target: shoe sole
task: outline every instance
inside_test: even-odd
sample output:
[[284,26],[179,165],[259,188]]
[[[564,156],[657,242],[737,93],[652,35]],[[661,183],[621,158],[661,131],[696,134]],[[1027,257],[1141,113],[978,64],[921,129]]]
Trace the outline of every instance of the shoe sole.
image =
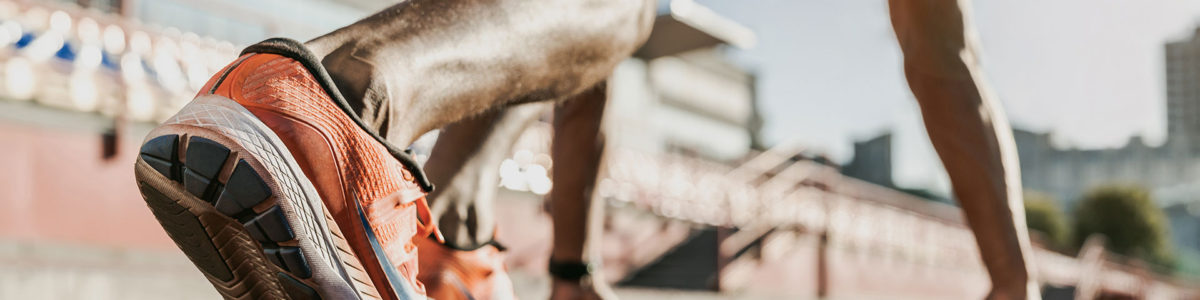
[[151,132],[141,149],[135,168],[138,186],[148,206],[171,238],[226,299],[380,299],[378,294],[314,188],[277,135],[241,105],[222,96],[206,95],[194,100],[168,121]]

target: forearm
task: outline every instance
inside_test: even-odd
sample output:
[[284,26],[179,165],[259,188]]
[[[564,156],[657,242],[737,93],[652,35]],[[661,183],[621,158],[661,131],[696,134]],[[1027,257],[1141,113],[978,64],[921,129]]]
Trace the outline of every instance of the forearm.
[[[390,118],[396,120],[428,120],[398,135],[413,136],[485,110],[498,104],[556,99],[577,93],[605,78],[617,63],[630,55],[646,39],[653,16],[653,1],[631,0],[458,0],[414,0],[404,2],[359,22],[308,43],[319,56],[327,57],[325,64],[342,66],[346,71],[331,70],[335,78],[344,77],[349,94],[367,95],[371,93],[385,94],[392,100],[389,104]],[[432,119],[428,114],[435,110],[442,112]]]

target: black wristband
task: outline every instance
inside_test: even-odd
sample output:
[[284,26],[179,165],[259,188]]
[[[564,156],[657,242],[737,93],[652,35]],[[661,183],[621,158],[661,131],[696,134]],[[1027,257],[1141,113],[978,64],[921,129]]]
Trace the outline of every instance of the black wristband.
[[562,262],[550,260],[548,270],[551,275],[556,278],[569,281],[577,281],[581,279],[585,276],[590,275],[594,272],[595,265],[589,263],[585,263],[580,261]]

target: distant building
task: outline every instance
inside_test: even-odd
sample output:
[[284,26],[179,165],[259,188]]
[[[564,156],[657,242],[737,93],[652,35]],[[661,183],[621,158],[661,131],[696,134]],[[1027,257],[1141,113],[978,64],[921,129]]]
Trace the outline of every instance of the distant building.
[[[1050,133],[1037,133],[1020,129],[1013,130],[1019,156],[1023,188],[1049,194],[1059,201],[1063,208],[1071,211],[1078,199],[1091,188],[1107,184],[1137,184],[1150,189],[1159,205],[1164,207],[1174,204],[1196,202],[1200,197],[1200,155],[1193,155],[1168,145],[1153,147],[1146,145],[1141,137],[1132,137],[1126,145],[1119,148],[1103,149],[1060,149],[1052,145]],[[846,175],[880,185],[897,188],[892,178],[892,133],[886,133],[866,140],[855,142],[853,158],[845,164],[842,170]]]
[[854,158],[842,168],[842,172],[847,175],[872,183],[888,187],[894,187],[892,175],[892,133],[888,132],[876,137],[863,141],[854,142]]
[[1182,40],[1167,43],[1165,48],[1167,91],[1168,146],[1177,150],[1182,150],[1194,155],[1200,152],[1200,28],[1197,28],[1194,35]]
[[761,119],[756,108],[754,87],[756,78],[752,72],[731,62],[722,51],[724,45],[747,47],[754,42],[754,33],[736,23],[730,22],[699,6],[691,6],[681,15],[678,9],[667,11],[657,19],[648,41],[633,57],[619,65],[609,83],[611,99],[606,110],[606,126],[608,140],[614,146],[648,154],[674,153],[722,163],[733,163],[745,158],[756,145]]
[[1080,150],[1074,149],[1057,149],[1051,145],[1049,134],[1016,130],[1014,134],[1020,154],[1024,187],[1048,193],[1063,201],[1068,209],[1090,188],[1109,183],[1129,183],[1142,185],[1152,190],[1160,206],[1165,207],[1181,203],[1191,203],[1200,200],[1200,153],[1200,27],[1194,34],[1182,40],[1170,42],[1165,45],[1167,104],[1167,141],[1163,146],[1148,147],[1140,137],[1133,137],[1121,148]]
[[1058,149],[1050,144],[1050,134],[1042,134],[1021,130],[1014,130],[1014,137],[1017,143],[1024,188],[1048,193],[1061,201],[1068,210],[1073,208],[1075,202],[1090,189],[1104,184],[1137,184],[1150,189],[1161,206],[1197,200],[1177,191],[1190,190],[1200,176],[1197,157],[1186,152],[1173,151],[1167,146],[1151,147],[1146,145],[1140,137],[1133,137],[1124,147],[1107,149]]

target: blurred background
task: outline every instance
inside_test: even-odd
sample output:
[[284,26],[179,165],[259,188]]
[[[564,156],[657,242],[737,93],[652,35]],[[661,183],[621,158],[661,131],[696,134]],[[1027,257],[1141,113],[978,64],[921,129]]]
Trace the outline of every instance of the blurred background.
[[[609,145],[596,195],[607,202],[603,253],[604,272],[622,298],[855,299],[980,299],[989,287],[972,237],[954,203],[947,179],[925,135],[918,111],[902,75],[901,56],[888,20],[886,1],[679,0],[661,2],[649,42],[614,72],[605,124]],[[0,0],[0,299],[214,299],[218,296],[163,232],[134,188],[132,153],[147,132],[193,97],[200,86],[247,45],[274,35],[306,40],[375,12],[394,1],[348,0]],[[984,72],[1015,128],[1040,281],[1045,299],[1073,299],[1084,286],[1106,299],[1200,299],[1200,28],[1200,1],[974,1],[972,22],[981,39]],[[549,124],[537,124],[529,129],[500,169],[500,241],[509,247],[509,265],[521,298],[542,299],[550,294],[546,263],[552,241],[542,197],[550,190]],[[436,138],[434,133],[413,146],[426,151]]]

